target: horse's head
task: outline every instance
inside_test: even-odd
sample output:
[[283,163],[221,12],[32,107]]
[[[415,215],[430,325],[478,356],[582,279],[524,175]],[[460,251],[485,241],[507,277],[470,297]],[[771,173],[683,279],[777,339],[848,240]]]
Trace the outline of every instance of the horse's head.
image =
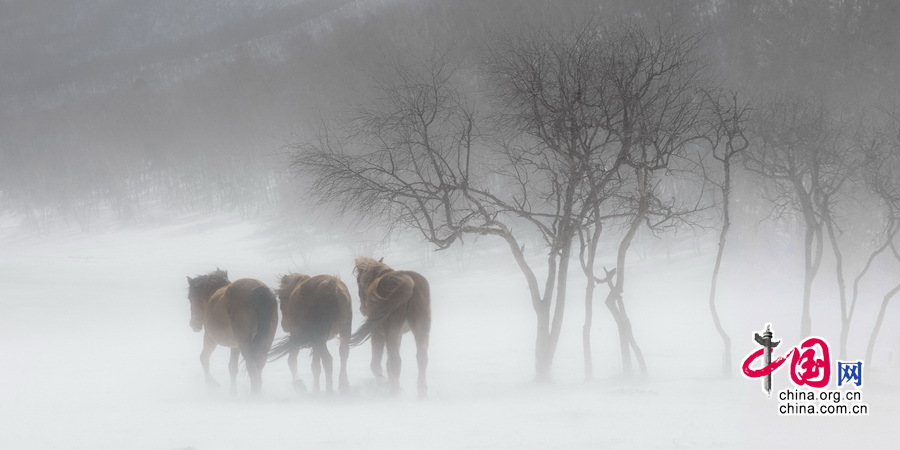
[[191,313],[190,326],[196,332],[201,331],[205,320],[207,305],[212,294],[217,290],[229,284],[227,276],[227,271],[217,270],[208,274],[198,276],[194,278],[187,277],[189,287],[188,298],[190,302]]
[[383,257],[377,261],[371,258],[365,257],[356,258],[353,273],[357,280],[358,290],[360,301],[360,310],[366,315],[366,307],[367,297],[366,293],[369,285],[376,279],[385,273],[389,272],[393,269],[383,263]]
[[283,308],[284,302],[288,300],[292,292],[303,282],[311,278],[308,275],[293,273],[281,276],[279,287],[276,292],[278,298],[282,305],[282,312]]
[[289,310],[290,299],[292,294],[302,283],[310,278],[310,276],[302,274],[290,273],[281,277],[279,287],[276,292],[279,301],[282,319],[281,321],[282,327],[285,332],[291,332],[293,325],[291,314]]

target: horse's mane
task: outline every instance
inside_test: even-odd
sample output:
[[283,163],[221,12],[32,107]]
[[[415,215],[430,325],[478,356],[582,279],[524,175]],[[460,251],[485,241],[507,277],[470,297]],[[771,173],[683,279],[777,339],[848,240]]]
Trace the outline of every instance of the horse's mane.
[[301,283],[311,278],[310,276],[304,274],[292,273],[284,275],[280,278],[280,285],[277,291],[278,298],[283,302],[288,299],[295,288]]
[[374,272],[379,275],[394,270],[381,261],[377,261],[372,258],[366,257],[359,257],[355,259],[354,275],[358,276],[365,273]]
[[216,289],[231,283],[228,279],[227,272],[217,268],[216,270],[204,275],[199,275],[189,281],[189,290],[193,292],[200,290],[208,291],[212,289]]

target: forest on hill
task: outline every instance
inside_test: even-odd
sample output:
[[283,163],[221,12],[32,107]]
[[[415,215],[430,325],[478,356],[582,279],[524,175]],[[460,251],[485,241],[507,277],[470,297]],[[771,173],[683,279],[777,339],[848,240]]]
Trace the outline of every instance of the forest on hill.
[[240,210],[248,214],[292,194],[284,169],[286,146],[304,138],[319,117],[342,111],[374,95],[373,77],[386,70],[385,62],[399,55],[427,56],[435,49],[451,49],[466,68],[474,71],[497,38],[543,27],[564,28],[592,16],[606,23],[648,19],[703,33],[702,45],[716,80],[753,98],[768,92],[805,92],[845,109],[868,103],[892,104],[898,80],[899,5],[885,0],[812,1],[808,0],[549,1],[325,1],[259,0],[252,2],[212,2],[82,0],[67,2],[11,0],[0,3],[0,208],[29,216],[34,226],[56,218],[87,229],[100,213],[111,210],[124,223],[140,221],[145,214],[161,206],[172,211]]

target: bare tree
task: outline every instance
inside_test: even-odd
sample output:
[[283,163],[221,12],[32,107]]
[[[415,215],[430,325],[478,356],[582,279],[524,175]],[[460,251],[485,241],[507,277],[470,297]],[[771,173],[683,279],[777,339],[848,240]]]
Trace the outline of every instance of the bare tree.
[[308,195],[318,203],[338,207],[339,213],[357,215],[361,220],[380,221],[391,227],[407,227],[421,232],[424,238],[441,248],[448,248],[476,215],[472,206],[461,197],[459,188],[468,181],[475,127],[474,113],[450,81],[453,71],[441,55],[436,55],[420,73],[398,62],[393,63],[393,79],[376,79],[380,97],[358,108],[352,118],[336,125],[323,120],[315,139],[298,144],[293,166],[309,180]]
[[[868,271],[876,257],[889,248],[895,260],[900,261],[900,254],[896,240],[897,235],[900,230],[900,132],[900,117],[895,110],[886,114],[888,118],[887,123],[877,130],[873,130],[868,138],[863,138],[866,160],[862,170],[865,183],[869,190],[873,192],[882,205],[885,227],[881,235],[880,245],[871,253],[864,268],[857,277],[854,283],[853,296],[850,308],[851,319],[858,296],[858,286],[862,278]],[[884,294],[875,323],[869,338],[866,350],[866,361],[872,361],[875,346],[889,303],[900,291],[900,283]],[[842,332],[842,339],[846,338]]]
[[549,249],[548,274],[542,297],[534,301],[539,330],[545,328],[542,317],[550,318],[549,310],[553,297],[551,292],[556,282],[555,304],[550,327],[550,359],[557,345],[566,303],[566,288],[573,243],[589,210],[599,205],[619,179],[618,170],[623,160],[622,148],[612,141],[611,136],[600,121],[608,88],[600,62],[603,43],[597,25],[590,23],[574,32],[556,33],[543,29],[528,35],[502,38],[491,50],[489,61],[486,65],[495,104],[498,108],[498,123],[513,136],[512,142],[499,146],[515,173],[509,172],[507,178],[515,181],[513,197],[517,209],[531,217]]
[[839,188],[835,193],[826,195],[822,204],[823,220],[835,259],[836,280],[838,285],[841,317],[841,328],[839,346],[839,358],[846,358],[850,330],[859,297],[859,285],[870,269],[876,258],[891,246],[897,226],[893,219],[895,211],[892,209],[890,189],[891,177],[884,172],[884,167],[874,167],[875,164],[882,164],[886,167],[890,167],[891,163],[888,151],[891,145],[890,134],[879,128],[885,125],[878,125],[878,120],[861,113],[852,126],[847,123],[843,124],[846,129],[841,147],[837,149],[837,154],[831,158],[830,165],[837,168],[832,172],[837,182],[847,184],[854,183],[861,172],[863,184],[862,190],[874,195],[875,199],[883,205],[885,230],[876,238],[875,248],[871,250],[866,262],[856,275],[852,288],[852,295],[848,301],[847,284],[845,280],[844,253],[840,244],[840,236],[845,233],[840,227],[835,209],[841,206],[834,200],[838,194],[848,198],[844,203],[859,203],[860,199],[849,198]]
[[[773,203],[776,216],[784,218],[793,213],[798,214],[804,229],[804,265],[805,271],[800,330],[802,336],[810,335],[812,321],[810,311],[812,285],[821,264],[824,244],[823,227],[833,238],[836,224],[833,212],[842,189],[852,173],[854,165],[848,159],[851,155],[842,136],[842,125],[825,106],[803,97],[776,97],[762,103],[755,116],[755,135],[759,137],[758,143],[748,155],[746,167],[766,179],[766,194]],[[841,285],[842,310],[845,306],[844,291]],[[839,264],[838,273],[842,273]]]
[[578,231],[579,241],[579,259],[582,270],[586,278],[585,299],[584,306],[585,317],[582,329],[582,344],[585,378],[589,382],[593,377],[593,363],[591,339],[593,319],[593,311],[594,295],[597,284],[608,284],[615,274],[615,269],[606,272],[605,276],[602,280],[596,276],[596,264],[599,242],[604,230],[604,223],[607,218],[600,208],[601,202],[592,202],[592,208],[586,209],[587,215]]
[[[581,83],[589,68],[569,65],[565,38],[555,42],[544,34],[545,42],[510,40],[500,46],[503,59],[496,59],[488,69],[502,113],[493,126],[505,129],[490,141],[478,138],[479,121],[470,103],[452,81],[454,70],[440,54],[419,71],[405,64],[395,64],[393,81],[379,80],[381,97],[357,111],[345,133],[323,126],[318,140],[301,145],[294,166],[312,179],[308,192],[318,203],[337,203],[344,212],[360,213],[364,217],[419,231],[425,240],[444,250],[469,234],[498,236],[506,242],[526,281],[536,315],[535,365],[537,379],[548,380],[563,320],[568,264],[577,223],[572,220],[590,158],[584,151],[595,147],[586,129],[595,128],[578,109],[585,106],[571,83]],[[520,235],[512,231],[517,225],[541,234],[546,245],[546,279],[541,287]],[[524,70],[531,61],[513,49],[534,49],[542,45],[541,70]],[[519,82],[543,87],[531,97],[517,97],[521,92]]]
[[[559,274],[551,337],[554,349],[565,304],[565,280],[574,236],[578,234],[580,263],[587,280],[585,295],[585,321],[582,332],[586,380],[591,378],[593,370],[590,341],[595,283],[607,283],[612,291],[606,302],[619,328],[624,373],[631,374],[630,353],[637,355],[642,373],[647,371],[621,296],[624,285],[625,254],[636,231],[644,223],[656,230],[684,221],[697,206],[684,207],[682,200],[665,194],[662,189],[683,164],[688,143],[697,138],[695,123],[699,115],[702,65],[696,52],[700,36],[683,34],[672,28],[651,29],[633,24],[606,28],[590,23],[576,32],[559,34],[542,31],[528,37],[506,38],[492,53],[488,66],[493,92],[501,107],[502,123],[534,147],[519,145],[509,162],[524,160],[539,173],[551,175],[548,184],[534,192],[535,181],[517,174],[508,178],[519,180],[516,197],[519,208],[532,203],[538,192],[553,192],[555,209],[544,217],[553,219],[549,225],[540,228],[549,247],[559,246],[559,268],[552,259],[548,265]],[[617,266],[601,279],[594,274],[598,246],[605,222],[615,219],[628,225],[617,256]],[[547,155],[557,158],[555,164],[548,164]],[[552,286],[550,277],[544,287]]]
[[604,105],[601,121],[606,130],[621,147],[626,182],[616,193],[616,213],[623,217],[624,234],[619,242],[614,271],[607,271],[607,280],[610,290],[605,303],[617,324],[624,375],[632,373],[631,352],[635,355],[642,375],[647,373],[646,363],[634,337],[632,325],[623,300],[626,270],[626,256],[636,232],[643,224],[653,231],[688,224],[698,208],[699,198],[691,199],[688,193],[670,189],[681,175],[696,175],[698,160],[690,160],[689,145],[699,139],[697,123],[702,109],[700,92],[707,82],[703,76],[705,67],[698,52],[701,35],[684,33],[670,27],[646,28],[632,24],[609,31],[601,66],[606,70],[609,96]]
[[[606,303],[619,325],[625,373],[630,373],[629,348],[637,352],[642,370],[646,370],[621,298],[624,281],[624,257],[633,235],[643,222],[655,230],[688,217],[679,198],[662,193],[666,177],[675,172],[689,142],[695,139],[701,65],[695,52],[699,37],[660,28],[652,32],[637,26],[607,28],[590,24],[570,32],[539,31],[496,41],[482,67],[493,112],[490,122],[478,118],[471,103],[452,82],[455,72],[440,54],[418,71],[405,64],[395,64],[393,79],[378,81],[381,97],[357,111],[346,132],[323,125],[319,139],[300,146],[294,165],[312,179],[308,193],[320,203],[338,203],[343,210],[419,231],[425,240],[443,250],[469,234],[498,236],[507,244],[526,281],[536,316],[535,362],[537,379],[548,380],[565,313],[569,264],[577,236],[590,236],[584,268],[592,283],[597,242],[605,220],[618,217],[629,225],[617,262],[616,279],[607,281],[614,293]],[[547,250],[539,272],[526,256],[522,235],[513,232],[514,226],[540,235]],[[542,284],[536,276],[546,273]]]
[[731,205],[733,162],[748,148],[750,143],[746,135],[750,111],[749,102],[739,100],[737,92],[706,92],[707,104],[707,117],[702,126],[706,128],[702,134],[708,138],[712,157],[721,167],[721,179],[713,182],[721,194],[722,226],[720,230],[716,258],[712,274],[709,301],[709,307],[714,325],[723,342],[723,374],[729,377],[731,373],[731,340],[721,323],[716,304],[717,284],[726,244],[726,238],[731,225]]

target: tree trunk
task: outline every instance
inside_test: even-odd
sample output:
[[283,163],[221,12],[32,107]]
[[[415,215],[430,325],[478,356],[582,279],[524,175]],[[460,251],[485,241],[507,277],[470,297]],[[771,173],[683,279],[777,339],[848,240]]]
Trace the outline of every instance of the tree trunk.
[[[585,315],[582,333],[582,339],[585,381],[590,381],[593,377],[593,366],[591,340],[593,313],[593,298],[598,279],[594,276],[594,268],[596,260],[596,255],[602,228],[601,221],[597,218],[594,222],[594,229],[579,230],[580,252],[579,256],[583,272],[586,278],[585,301],[584,307]],[[595,217],[599,217],[599,210],[594,210]]]
[[731,225],[729,204],[730,198],[730,159],[724,158],[724,183],[722,187],[723,199],[723,225],[720,233],[716,258],[712,276],[709,300],[709,307],[714,325],[723,342],[723,374],[726,378],[731,376],[731,340],[721,324],[720,318],[717,310],[716,303],[717,282],[726,244],[726,237]]
[[633,336],[632,326],[625,309],[622,297],[624,290],[625,258],[631,242],[643,219],[644,213],[640,210],[633,219],[626,234],[620,243],[617,255],[617,265],[615,282],[610,281],[610,292],[605,303],[613,316],[619,332],[619,338],[623,375],[632,376],[632,370],[631,350],[633,349],[640,365],[641,375],[646,375],[646,366],[641,352]]
[[848,312],[846,291],[846,287],[843,270],[843,262],[842,253],[838,244],[831,216],[827,214],[822,218],[825,223],[828,236],[835,257],[836,267],[836,276],[839,292],[841,315],[841,325],[839,359],[847,359],[847,344],[852,315]]
[[536,276],[525,259],[522,248],[507,229],[504,233],[498,233],[507,243],[521,271],[525,277],[531,295],[532,305],[536,315],[535,364],[535,379],[540,382],[545,382],[550,380],[552,357],[550,333],[550,322],[549,307],[556,267],[556,256],[551,254],[548,260],[548,277],[544,295],[542,298]]
[[807,224],[807,229],[805,233],[804,248],[804,262],[805,272],[800,327],[801,337],[810,336],[811,324],[810,305],[811,289],[813,279],[811,271],[812,251],[813,241],[814,237],[812,229]]
[[[853,292],[850,307],[850,318],[854,315],[855,308],[859,295],[859,286],[862,280],[868,272],[877,256],[884,252],[887,248],[891,246],[891,243],[898,230],[895,221],[892,219],[889,223],[884,235],[886,235],[884,243],[870,254],[868,259],[864,267],[857,276],[854,281],[853,288]],[[874,345],[874,343],[870,343],[870,347],[867,352],[868,353]],[[883,317],[883,312],[882,312],[879,317]],[[867,354],[867,360],[870,358]]]
[[620,351],[620,355],[622,366],[622,372],[624,376],[629,377],[633,374],[631,355],[629,350],[631,341],[627,338],[630,331],[630,325],[618,307],[618,302],[620,295],[616,289],[612,289],[608,295],[605,303],[613,317],[616,324],[619,336]]
[[552,300],[555,277],[557,272],[557,256],[552,254],[548,257],[548,272],[544,294],[534,306],[537,320],[536,340],[535,349],[536,379],[539,382],[547,382],[551,381],[551,371],[554,345],[551,333],[551,322],[550,307]]
[[551,361],[555,354],[561,331],[566,303],[568,271],[571,254],[571,237],[563,244],[557,274],[557,285],[556,300],[550,330],[550,355]]
[[807,218],[805,241],[805,273],[800,332],[801,337],[806,337],[811,335],[811,295],[812,285],[817,273],[821,260],[823,243],[821,233],[821,226],[814,222],[811,224]]
[[593,296],[596,284],[592,276],[588,276],[585,298],[585,317],[582,334],[584,369],[585,381],[590,381],[593,377],[593,368],[591,342],[591,333],[593,310]]
[[872,361],[875,343],[886,313],[887,307],[890,301],[900,290],[900,283],[884,296],[883,301],[868,343],[866,352],[865,361]]
[[[713,271],[709,299],[709,307],[714,325],[723,342],[723,374],[726,378],[731,376],[731,340],[721,324],[716,305],[716,296],[717,282],[722,261],[726,242],[726,237],[730,224],[728,220],[728,213],[726,212],[723,227],[720,233],[717,254]],[[727,206],[727,197],[725,200]]]
[[535,345],[535,373],[536,381],[541,382],[549,382],[551,379],[552,355],[551,342],[549,330],[550,330],[550,323],[549,308],[536,311],[537,317],[536,342]]
[[[574,239],[574,233],[572,221],[572,212],[576,185],[570,182],[567,187],[563,207],[562,216],[559,224],[558,233],[555,240],[558,246],[551,249],[550,267],[545,294],[543,301],[547,309],[546,314],[549,321],[549,338],[546,350],[546,374],[538,373],[539,380],[545,375],[549,381],[550,370],[560,336],[565,310],[567,294],[568,269],[570,264],[572,243]],[[550,308],[553,295],[553,279],[556,275],[556,295],[552,318],[550,314]],[[574,173],[569,176],[574,178]],[[558,249],[558,253],[554,252]]]
[[618,300],[618,305],[627,326],[627,334],[629,346],[635,357],[638,363],[638,367],[642,376],[647,376],[647,366],[641,350],[634,337],[632,326],[621,295]]
[[[560,334],[564,312],[569,260],[569,251],[564,247],[560,255],[551,255],[548,265],[549,267],[547,283],[545,287],[545,295],[536,309],[537,319],[536,358],[536,379],[540,382],[551,382],[551,369]],[[556,297],[554,310],[551,317],[551,307],[553,296],[553,278],[557,278],[556,289]]]

